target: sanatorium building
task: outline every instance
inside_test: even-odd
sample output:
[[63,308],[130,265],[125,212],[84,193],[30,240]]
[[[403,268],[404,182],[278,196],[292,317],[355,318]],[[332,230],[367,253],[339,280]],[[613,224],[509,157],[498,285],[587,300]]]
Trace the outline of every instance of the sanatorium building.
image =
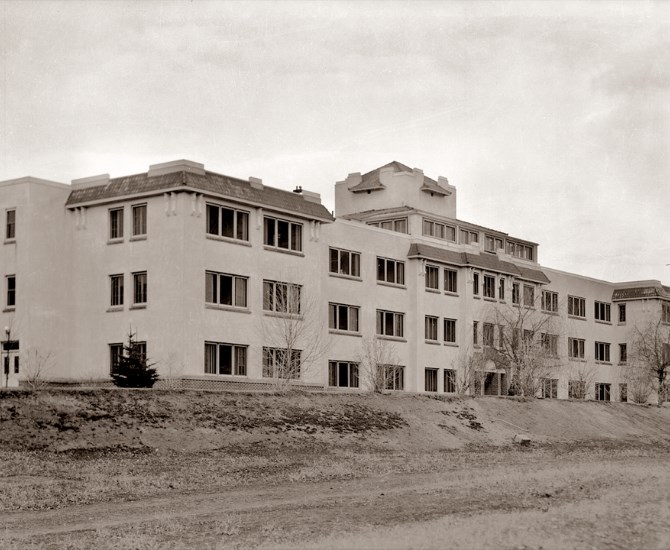
[[[18,385],[27,372],[30,351],[50,356],[48,377],[55,381],[107,381],[131,329],[163,379],[178,380],[187,387],[267,385],[288,350],[296,365],[295,382],[308,387],[366,389],[360,358],[383,350],[384,387],[391,391],[454,393],[459,375],[474,354],[498,345],[500,326],[493,321],[495,311],[530,309],[555,321],[542,332],[542,342],[556,359],[555,367],[543,382],[541,393],[546,397],[571,398],[579,372],[591,371],[586,398],[626,401],[626,367],[632,325],[655,315],[670,323],[670,289],[657,281],[611,283],[540,266],[537,243],[458,219],[455,188],[444,178],[431,179],[418,169],[393,162],[365,174],[353,173],[336,185],[334,217],[321,203],[319,195],[299,188],[292,192],[265,185],[259,178],[240,179],[207,171],[201,163],[184,160],[152,165],[146,173],[110,179],[109,174],[71,181],[70,185],[28,177],[0,183],[2,306],[4,385]],[[490,361],[483,366],[484,382],[475,390],[489,395],[505,394],[509,376]],[[295,323],[295,342],[286,347],[286,327],[277,329],[283,323]],[[310,357],[301,357],[302,350],[317,341],[324,346]]]

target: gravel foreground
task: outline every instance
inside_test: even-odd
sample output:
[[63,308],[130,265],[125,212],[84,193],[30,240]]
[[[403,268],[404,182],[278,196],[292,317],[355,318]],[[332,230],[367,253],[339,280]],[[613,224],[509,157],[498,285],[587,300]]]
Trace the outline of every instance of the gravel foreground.
[[[0,393],[0,510],[2,514],[0,548],[596,548],[670,548],[670,470],[667,466],[670,438],[667,409],[618,404],[456,398],[448,400],[416,396],[305,394],[280,395],[96,390],[74,392]],[[512,439],[520,430],[532,439],[529,447],[514,445]]]

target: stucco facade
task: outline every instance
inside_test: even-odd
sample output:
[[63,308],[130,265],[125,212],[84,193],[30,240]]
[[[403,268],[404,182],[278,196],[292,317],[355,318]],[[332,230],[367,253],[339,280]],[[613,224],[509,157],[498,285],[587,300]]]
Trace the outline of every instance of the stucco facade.
[[[430,179],[420,171],[395,162],[363,175],[355,172],[336,184],[334,217],[321,204],[318,195],[305,190],[287,191],[267,186],[259,179],[242,180],[209,172],[200,164],[185,160],[151,166],[146,173],[119,178],[103,175],[63,184],[28,178],[0,183],[4,239],[0,254],[4,287],[0,326],[9,328],[2,350],[11,367],[2,385],[17,385],[30,367],[23,359],[31,349],[50,354],[49,378],[72,380],[106,380],[113,365],[114,352],[132,329],[164,378],[237,382],[267,382],[276,349],[287,348],[278,328],[289,323],[301,328],[293,347],[304,352],[298,383],[361,390],[368,384],[361,361],[371,346],[382,347],[393,379],[389,390],[453,392],[449,377],[498,338],[493,320],[497,311],[531,308],[548,317],[557,359],[550,378],[556,380],[552,396],[567,398],[577,371],[589,370],[588,398],[601,397],[597,384],[609,384],[607,397],[620,400],[626,360],[621,344],[630,345],[631,330],[636,324],[661,315],[663,304],[670,304],[670,290],[656,281],[609,283],[540,266],[537,243],[456,218],[456,188],[444,178]],[[490,360],[483,369],[490,372],[488,386],[477,391],[504,393],[509,380]],[[295,291],[300,297],[300,308],[279,301]],[[619,320],[620,304],[625,306],[625,319]]]

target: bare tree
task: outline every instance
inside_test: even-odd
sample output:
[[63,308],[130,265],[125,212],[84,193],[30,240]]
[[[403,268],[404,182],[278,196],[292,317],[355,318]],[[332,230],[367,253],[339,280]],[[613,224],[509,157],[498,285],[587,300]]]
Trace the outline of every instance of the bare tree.
[[632,401],[639,404],[647,403],[654,390],[654,386],[652,378],[649,374],[647,367],[639,362],[634,357],[630,357],[624,373],[623,378],[626,382],[627,386],[627,394]]
[[559,334],[555,316],[542,313],[538,307],[507,306],[501,305],[492,309],[488,318],[491,335],[484,332],[483,351],[484,359],[492,361],[496,368],[505,370],[509,381],[509,390],[510,394],[532,397],[538,395],[542,387],[543,379],[550,378],[559,366],[557,351]]
[[306,293],[302,285],[284,282],[264,281],[263,309],[265,313],[259,327],[263,343],[263,377],[270,378],[277,389],[284,389],[292,384],[293,380],[299,380],[317,362],[327,353],[330,343],[326,336],[327,332],[323,318],[320,314],[319,305],[314,296]]
[[479,351],[474,352],[469,348],[455,360],[451,362],[454,373],[454,388],[456,393],[463,395],[469,394],[475,396],[481,394],[482,382],[485,370],[486,360],[483,353]]
[[568,394],[570,398],[577,399],[586,399],[588,392],[588,388],[592,387],[595,380],[596,372],[596,368],[587,362],[578,362],[577,364],[572,366],[569,373],[569,389]]
[[35,391],[43,388],[47,383],[47,377],[48,373],[53,367],[54,358],[52,352],[41,352],[36,348],[30,348],[22,358],[23,380],[30,390]]
[[368,391],[379,393],[388,388],[389,367],[397,366],[398,362],[396,351],[393,343],[375,336],[373,337],[364,337],[362,343],[361,350],[356,359],[359,364],[359,375]]
[[660,319],[652,320],[642,325],[636,325],[633,330],[632,341],[633,352],[632,357],[641,370],[640,374],[643,381],[645,373],[649,382],[657,393],[659,406],[666,400],[668,391],[668,375],[670,371],[670,327]]

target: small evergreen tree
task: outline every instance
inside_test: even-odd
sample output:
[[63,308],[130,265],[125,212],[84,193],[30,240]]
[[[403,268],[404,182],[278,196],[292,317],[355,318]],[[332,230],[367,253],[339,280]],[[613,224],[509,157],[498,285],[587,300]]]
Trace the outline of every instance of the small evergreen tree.
[[159,378],[157,371],[153,366],[155,363],[149,364],[142,348],[136,340],[136,334],[130,330],[128,336],[128,343],[123,345],[123,354],[119,358],[111,375],[116,386],[127,388],[151,388]]

